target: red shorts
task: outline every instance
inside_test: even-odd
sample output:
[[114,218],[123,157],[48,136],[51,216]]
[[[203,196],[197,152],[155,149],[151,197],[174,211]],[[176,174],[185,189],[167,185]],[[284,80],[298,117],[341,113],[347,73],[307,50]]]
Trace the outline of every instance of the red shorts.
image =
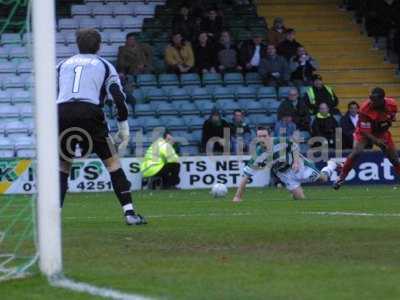
[[[379,134],[374,134],[375,137],[383,140],[388,148],[390,148],[395,149],[395,145],[390,131],[386,131],[386,132]],[[353,135],[354,139],[355,142],[359,142],[364,139],[364,135],[363,137],[360,132],[355,131]]]

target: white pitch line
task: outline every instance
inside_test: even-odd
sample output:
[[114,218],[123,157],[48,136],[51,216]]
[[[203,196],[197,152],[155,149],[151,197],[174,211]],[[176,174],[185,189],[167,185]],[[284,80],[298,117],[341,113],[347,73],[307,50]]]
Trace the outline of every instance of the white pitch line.
[[318,212],[302,212],[302,214],[310,215],[314,215],[333,216],[352,216],[371,217],[400,217],[400,213],[378,213],[358,212],[354,212],[334,211],[330,212],[326,211],[322,211]]
[[119,300],[150,300],[153,298],[150,298],[138,295],[125,293],[112,289],[99,287],[85,283],[77,282],[62,276],[63,277],[51,278],[49,279],[50,285],[56,287],[64,288],[70,290],[78,292],[87,293],[94,296],[99,296],[105,298]]

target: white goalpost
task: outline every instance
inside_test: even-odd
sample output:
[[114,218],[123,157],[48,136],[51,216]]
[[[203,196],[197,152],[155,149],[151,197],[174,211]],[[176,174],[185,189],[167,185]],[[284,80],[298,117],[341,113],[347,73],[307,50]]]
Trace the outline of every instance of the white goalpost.
[[35,115],[37,134],[37,189],[38,193],[37,212],[39,259],[39,264],[41,272],[50,277],[62,273],[62,265],[61,228],[59,190],[58,141],[58,135],[56,97],[56,77],[55,30],[56,26],[55,19],[55,7],[54,0],[33,0],[32,4],[33,50],[35,81],[36,115]]

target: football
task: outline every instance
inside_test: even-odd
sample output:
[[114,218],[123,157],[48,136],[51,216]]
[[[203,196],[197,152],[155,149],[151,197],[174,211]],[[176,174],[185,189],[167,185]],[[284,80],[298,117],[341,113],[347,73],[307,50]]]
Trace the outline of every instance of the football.
[[212,193],[213,197],[218,198],[226,196],[227,192],[228,194],[228,190],[227,187],[223,184],[219,183],[215,183],[217,184],[214,184],[211,190],[211,195]]

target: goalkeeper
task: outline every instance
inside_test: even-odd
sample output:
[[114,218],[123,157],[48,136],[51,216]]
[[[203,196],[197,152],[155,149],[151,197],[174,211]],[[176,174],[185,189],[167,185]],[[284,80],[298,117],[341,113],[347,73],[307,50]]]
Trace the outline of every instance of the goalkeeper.
[[244,168],[243,172],[244,174],[233,200],[235,202],[241,202],[245,188],[250,178],[259,170],[271,170],[287,188],[292,195],[294,199],[304,199],[305,197],[301,184],[319,181],[324,182],[328,181],[331,176],[338,166],[333,160],[328,161],[327,166],[320,171],[316,169],[314,163],[301,155],[297,144],[285,138],[270,136],[267,128],[259,127],[257,130],[257,143],[255,154]]
[[118,151],[122,152],[126,149],[129,139],[128,110],[125,102],[125,98],[118,75],[114,67],[108,61],[95,54],[100,50],[101,36],[95,29],[82,29],[77,32],[76,37],[79,53],[59,63],[57,67],[58,83],[58,117],[60,141],[60,195],[62,207],[68,187],[68,179],[76,148],[78,144],[83,150],[83,157],[87,156],[94,152],[104,163],[110,175],[113,188],[123,210],[126,223],[130,225],[138,225],[146,223],[145,219],[136,213],[133,206],[130,189],[131,185],[121,167],[120,160],[112,139],[109,135],[108,128],[102,108],[107,95],[113,99],[118,111],[118,132],[116,136],[116,142],[120,143]]

